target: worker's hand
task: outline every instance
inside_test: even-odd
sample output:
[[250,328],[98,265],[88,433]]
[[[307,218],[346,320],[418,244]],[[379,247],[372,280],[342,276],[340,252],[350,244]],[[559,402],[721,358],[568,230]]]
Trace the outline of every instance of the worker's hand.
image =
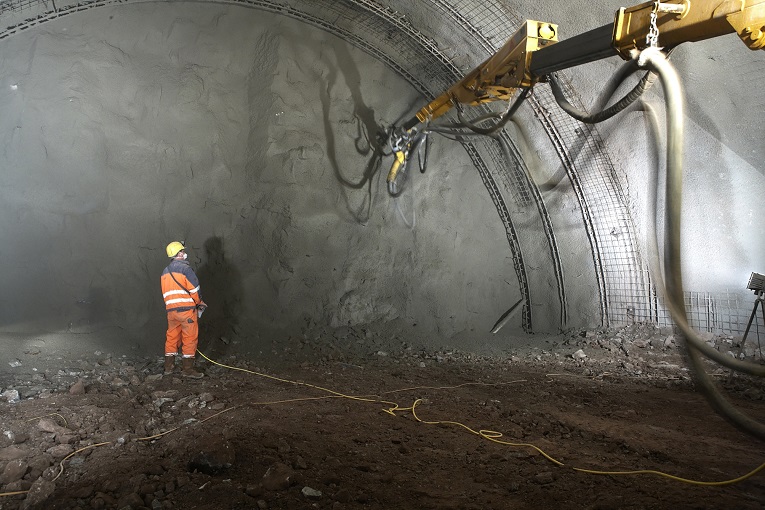
[[207,307],[207,305],[203,303],[197,305],[197,312],[198,318],[200,318]]

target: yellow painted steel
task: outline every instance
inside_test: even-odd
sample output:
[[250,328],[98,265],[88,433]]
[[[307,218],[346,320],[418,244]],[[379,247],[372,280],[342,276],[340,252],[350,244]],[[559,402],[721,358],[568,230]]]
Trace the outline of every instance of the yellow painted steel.
[[[621,8],[615,15],[613,38],[613,46],[624,59],[631,59],[633,50],[641,50],[647,46],[646,38],[650,25],[651,13],[655,12],[657,16],[656,24],[659,32],[658,43],[659,47],[672,47],[682,43],[709,39],[733,33],[737,33],[744,43],[751,49],[762,49],[765,43],[765,0],[669,0],[665,2],[648,2],[627,8]],[[672,6],[683,7],[679,12],[662,12],[666,10],[675,10]]]

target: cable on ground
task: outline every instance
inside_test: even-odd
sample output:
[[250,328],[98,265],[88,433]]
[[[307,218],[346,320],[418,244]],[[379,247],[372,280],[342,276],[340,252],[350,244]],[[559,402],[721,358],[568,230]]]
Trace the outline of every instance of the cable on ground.
[[[417,421],[425,424],[440,425],[451,425],[456,426],[482,438],[502,445],[514,447],[527,447],[533,449],[552,463],[560,467],[565,467],[577,472],[596,475],[610,475],[615,476],[651,474],[684,483],[700,486],[723,486],[735,484],[745,480],[765,469],[765,462],[748,473],[733,479],[718,481],[702,481],[681,477],[656,470],[638,470],[616,471],[594,470],[569,466],[556,459],[540,448],[530,443],[517,443],[501,440],[503,436],[500,432],[484,429],[476,430],[460,422],[448,420],[438,421],[425,421],[418,416],[415,409],[423,400],[417,398],[410,407],[400,407],[397,403],[363,397],[348,396],[336,391],[307,383],[293,381],[237,367],[226,365],[215,361],[198,351],[201,356],[212,363],[222,367],[241,371],[286,383],[305,386],[329,392],[332,396],[364,401],[390,404],[392,407],[381,409],[385,413],[395,416],[401,411],[410,411]],[[483,385],[492,386],[522,382],[522,380],[502,383],[464,383],[456,386],[442,387],[425,387],[421,386],[390,391],[383,394],[422,389],[432,389],[436,390],[456,388],[468,385]]]
[[[329,393],[329,395],[264,402],[254,402],[250,405],[268,405],[335,398],[341,398],[363,402],[386,404],[390,406],[381,410],[394,417],[399,412],[410,412],[416,421],[428,425],[451,425],[465,430],[483,439],[509,447],[533,449],[554,465],[577,472],[595,475],[628,476],[651,474],[679,482],[700,486],[724,486],[731,485],[744,481],[765,469],[765,462],[748,473],[733,479],[718,481],[702,481],[685,478],[655,470],[642,470],[610,471],[581,468],[565,464],[532,443],[519,443],[502,440],[503,435],[501,432],[485,429],[476,430],[465,424],[452,420],[424,420],[416,413],[416,408],[424,399],[417,398],[410,407],[400,407],[398,403],[371,396],[354,396],[313,384],[286,379],[247,369],[224,364],[210,358],[200,351],[196,351],[205,359],[215,365],[228,369],[247,373],[272,380],[297,386],[302,386],[315,389]],[[451,386],[419,386],[387,391],[380,395],[408,391],[428,389],[435,390],[454,389],[470,385],[485,386],[496,386],[514,384],[526,380],[517,380],[506,382],[493,383],[469,382]],[[59,462],[60,470],[52,480],[55,482],[65,472],[64,463],[76,454],[89,449],[113,444],[114,440],[86,446],[71,453]],[[226,409],[188,425],[198,425],[230,411],[243,407],[243,403]],[[152,441],[185,427],[181,425],[161,433],[136,439],[136,441]],[[0,497],[28,494],[29,490],[0,493]],[[64,419],[59,413],[52,413],[44,416],[57,415]]]

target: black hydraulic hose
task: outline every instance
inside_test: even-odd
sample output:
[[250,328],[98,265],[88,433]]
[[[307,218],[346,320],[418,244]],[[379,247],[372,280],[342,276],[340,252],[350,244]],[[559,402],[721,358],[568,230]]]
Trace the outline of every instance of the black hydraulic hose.
[[[641,97],[646,90],[652,85],[655,79],[653,73],[649,72],[644,75],[635,87],[616,103],[609,107],[592,114],[588,114],[574,107],[567,99],[557,76],[555,72],[548,75],[548,79],[553,94],[559,106],[572,117],[584,123],[593,124],[601,122],[610,118],[624,110]],[[616,77],[614,90],[628,75],[638,71],[638,68],[634,61],[631,61],[621,68],[620,72]],[[604,102],[607,103],[614,91],[611,91]]]
[[765,440],[765,425],[751,418],[732,406],[720,393],[705,370],[701,353],[723,365],[754,375],[765,375],[765,367],[735,360],[710,347],[693,331],[688,322],[684,304],[682,275],[680,234],[683,160],[684,116],[684,101],[681,84],[676,72],[659,50],[649,48],[640,54],[640,65],[648,68],[659,76],[665,94],[667,124],[666,199],[665,270],[667,277],[663,283],[672,317],[683,332],[688,347],[687,351],[698,387],[712,407],[722,416],[739,429],[761,440]]
[[427,128],[427,132],[436,133],[446,137],[474,137],[493,136],[495,133],[492,128],[490,133],[481,133],[473,131],[464,123],[459,122],[457,123],[431,125]]
[[458,110],[457,114],[460,121],[460,127],[465,127],[477,134],[487,135],[491,135],[502,129],[510,120],[528,96],[531,90],[531,87],[525,87],[520,94],[496,124],[488,128],[482,128],[473,123],[464,119],[461,112]]

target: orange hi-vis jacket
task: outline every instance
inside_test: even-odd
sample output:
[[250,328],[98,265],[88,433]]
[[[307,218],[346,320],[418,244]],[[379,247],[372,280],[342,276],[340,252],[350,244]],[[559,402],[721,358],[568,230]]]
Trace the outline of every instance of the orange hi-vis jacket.
[[201,297],[199,293],[200,289],[198,278],[187,261],[177,260],[173,260],[164,270],[161,276],[161,285],[163,296],[167,311],[183,311],[195,309],[197,305],[202,304]]

